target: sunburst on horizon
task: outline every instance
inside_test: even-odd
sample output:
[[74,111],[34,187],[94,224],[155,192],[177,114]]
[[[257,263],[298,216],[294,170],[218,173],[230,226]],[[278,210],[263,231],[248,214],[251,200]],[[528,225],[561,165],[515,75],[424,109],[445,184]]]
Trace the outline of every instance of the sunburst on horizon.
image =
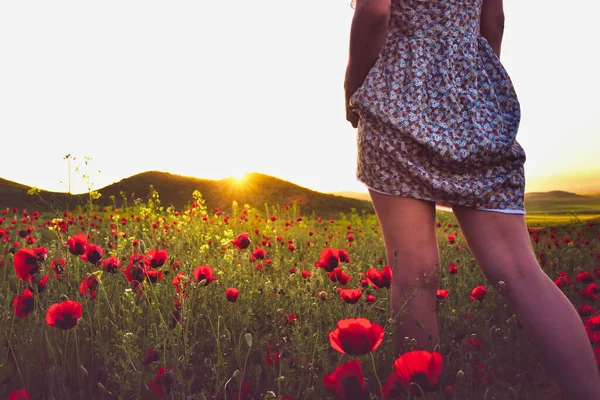
[[232,175],[231,176],[232,179],[238,184],[243,184],[250,172],[246,171],[242,171],[244,172],[239,172]]

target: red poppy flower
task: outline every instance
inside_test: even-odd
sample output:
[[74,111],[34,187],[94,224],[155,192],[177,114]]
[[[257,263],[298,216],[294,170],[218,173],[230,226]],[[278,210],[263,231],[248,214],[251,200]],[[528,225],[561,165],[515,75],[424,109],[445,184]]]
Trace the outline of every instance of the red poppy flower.
[[449,266],[449,273],[452,274],[456,274],[458,273],[458,269],[452,262]]
[[274,366],[272,365],[278,366],[279,360],[280,360],[280,356],[279,352],[273,352],[272,346],[271,344],[267,342],[266,345],[266,351],[265,360],[267,365],[270,366]]
[[82,304],[72,300],[67,300],[60,303],[52,304],[49,308],[46,315],[46,321],[49,326],[53,326],[62,329],[68,330],[76,327],[78,321],[82,315]]
[[129,263],[125,271],[125,275],[128,282],[136,282],[140,283],[144,281],[145,278],[146,268],[138,264],[133,264]]
[[302,270],[301,272],[301,276],[306,279],[310,277],[311,277],[311,273],[310,272],[306,270]]
[[392,269],[388,266],[386,266],[380,271],[373,267],[368,269],[366,276],[368,282],[377,289],[384,288],[389,288],[392,280]]
[[255,249],[252,253],[252,261],[254,261],[258,259],[264,259],[266,256],[266,252],[264,249],[257,246],[256,247]]
[[180,297],[182,293],[182,291],[186,289],[187,285],[190,281],[190,278],[182,271],[181,271],[177,273],[177,274],[172,280],[172,285],[176,286],[177,293]]
[[98,263],[101,259],[104,253],[102,248],[99,246],[95,244],[88,244],[86,247],[85,252],[81,257],[82,261],[87,261],[94,265],[98,264]]
[[39,271],[40,267],[38,263],[39,259],[33,249],[26,248],[22,248],[15,254],[13,262],[16,274],[22,281],[26,282],[30,280],[33,274],[37,273]]
[[147,269],[146,268],[145,273],[146,279],[152,283],[156,283],[160,281],[164,278],[164,274],[161,270]]
[[179,271],[181,268],[181,261],[179,260],[174,260],[170,267],[171,270],[175,272]]
[[8,397],[8,400],[32,400],[32,398],[30,394],[27,389],[20,389],[22,390],[17,390],[10,393]]
[[246,249],[250,244],[251,242],[249,238],[247,233],[242,233],[236,237],[236,239],[231,241],[236,247],[237,249],[242,250]]
[[349,263],[351,262],[350,259],[348,252],[344,249],[338,249],[338,257],[340,258],[340,262]]
[[336,268],[331,272],[326,272],[329,277],[331,281],[340,283],[342,285],[346,285],[350,280],[350,276],[344,272],[340,267]]
[[72,237],[67,240],[67,244],[71,253],[75,255],[81,255],[85,254],[86,247],[87,243],[87,237],[84,233],[80,233]]
[[339,265],[340,261],[339,254],[337,250],[330,248],[326,248],[322,250],[319,260],[313,265],[318,266],[316,267],[326,269],[324,270],[328,272],[332,272]]
[[482,343],[481,341],[471,337],[467,337],[465,340],[465,344],[466,344],[471,347],[476,349],[479,350],[482,348]]
[[448,297],[449,291],[447,290],[442,289],[438,289],[436,293],[437,300],[438,299],[444,299]]
[[481,285],[476,287],[472,290],[470,297],[471,299],[481,301],[485,298],[487,293],[485,287]]
[[13,309],[16,316],[22,318],[26,318],[34,309],[34,297],[31,291],[25,288],[23,295],[16,296],[13,301]]
[[376,349],[382,343],[384,336],[384,330],[379,324],[373,323],[365,318],[359,318],[355,319],[351,318],[349,319],[339,320],[337,323],[337,328],[329,333],[330,345],[336,350],[342,353],[352,355],[362,355],[370,352]]
[[79,289],[80,294],[82,294],[86,298],[92,299],[96,299],[96,290],[98,286],[99,282],[98,277],[92,274],[87,274],[85,278],[81,281]]
[[147,351],[146,355],[142,363],[145,367],[151,363],[159,360],[159,355],[157,351],[149,348]]
[[285,324],[286,326],[290,325],[294,325],[297,321],[297,317],[295,314],[291,314],[283,313],[284,317]]
[[38,259],[38,261],[44,261],[47,259],[48,249],[44,247],[40,247],[42,248],[34,248],[32,249],[34,253]]
[[[441,374],[443,358],[441,354],[436,352],[431,353],[424,350],[416,350],[405,353],[394,361],[394,368],[400,382],[405,388],[409,386],[411,382],[417,383],[423,391],[435,391],[439,383],[439,378]],[[413,387],[412,391],[415,395],[419,393],[418,388]]]
[[370,294],[369,293],[366,297],[366,303],[368,304],[372,304],[376,301],[376,297],[374,295]]
[[154,398],[158,399],[170,393],[177,382],[177,377],[173,371],[171,366],[167,366],[159,369],[154,379],[149,382],[149,387],[151,391]]
[[360,289],[342,289],[340,293],[340,298],[345,302],[350,304],[354,304],[358,302],[360,299],[362,295],[362,290]]
[[400,379],[399,379],[397,374],[394,370],[388,377],[385,382],[380,388],[379,391],[382,396],[384,400],[391,399],[395,399],[400,398],[400,394],[404,393],[404,388],[401,383]]
[[63,258],[57,258],[50,261],[50,268],[54,273],[57,280],[61,277],[60,276],[66,273],[66,260]]
[[593,282],[594,278],[593,277],[588,271],[585,271],[576,275],[576,278],[579,282],[587,284]]
[[324,386],[336,392],[340,399],[345,400],[360,400],[369,398],[369,393],[365,386],[364,375],[360,365],[360,360],[352,360],[340,366],[329,375],[325,374],[323,381]]
[[595,310],[591,305],[579,305],[578,307],[578,311],[581,317],[589,317],[595,314],[596,311]]
[[168,257],[168,253],[164,250],[151,250],[147,253],[145,263],[149,266],[153,268],[158,268],[164,265]]
[[590,301],[594,301],[596,300],[600,298],[596,295],[598,292],[598,286],[594,283],[590,283],[587,288],[580,290],[580,293],[583,298]]
[[235,302],[238,298],[239,294],[239,290],[236,288],[227,288],[226,290],[226,294],[227,300],[231,302]]
[[594,344],[600,342],[600,314],[595,316],[584,320],[585,324],[585,328],[589,338]]
[[197,282],[202,282],[200,281],[205,280],[205,286],[209,284],[211,282],[217,279],[217,278],[213,276],[213,269],[209,266],[199,266],[194,269],[193,274]]
[[[37,294],[42,293],[45,289],[49,279],[48,275],[44,275],[41,279],[38,279],[38,275],[36,275],[32,277],[32,284],[36,286],[37,288]],[[35,292],[35,290],[31,285],[29,289]]]
[[121,267],[119,260],[116,256],[112,256],[103,261],[103,269],[108,273],[115,274]]

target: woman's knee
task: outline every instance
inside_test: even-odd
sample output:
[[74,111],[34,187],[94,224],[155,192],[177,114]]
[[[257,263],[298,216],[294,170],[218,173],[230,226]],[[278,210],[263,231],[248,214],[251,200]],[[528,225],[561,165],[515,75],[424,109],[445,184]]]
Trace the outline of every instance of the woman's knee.
[[480,266],[482,272],[488,281],[490,285],[494,286],[501,294],[507,295],[507,288],[513,288],[518,285],[531,283],[541,278],[545,273],[540,267],[535,259],[515,259],[511,257],[501,261],[501,259],[496,262]]
[[536,276],[541,271],[535,255],[523,216],[514,214],[505,214],[478,210],[462,207],[456,207],[455,213],[464,237],[470,250],[482,271],[490,283],[494,285],[501,281],[507,283],[525,279]]

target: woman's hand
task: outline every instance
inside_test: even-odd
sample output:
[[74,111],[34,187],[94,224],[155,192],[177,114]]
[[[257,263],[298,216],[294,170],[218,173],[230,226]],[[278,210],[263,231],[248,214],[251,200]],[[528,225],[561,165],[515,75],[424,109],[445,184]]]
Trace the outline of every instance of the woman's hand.
[[354,93],[362,86],[362,81],[360,84],[352,82],[350,71],[348,68],[346,75],[346,78],[344,86],[345,90],[345,99],[346,115],[346,119],[352,124],[353,128],[357,128],[358,126],[359,117],[357,113],[353,111],[350,100]]
[[353,128],[357,128],[358,126],[359,118],[358,114],[353,111],[352,110],[347,101],[346,106],[346,119],[352,124]]

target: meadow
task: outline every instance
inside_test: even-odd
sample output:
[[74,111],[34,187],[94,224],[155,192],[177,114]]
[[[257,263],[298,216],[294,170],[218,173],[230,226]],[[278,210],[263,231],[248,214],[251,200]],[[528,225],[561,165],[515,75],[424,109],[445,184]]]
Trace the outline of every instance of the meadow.
[[[522,327],[496,290],[486,280],[469,251],[452,213],[439,212],[436,224],[443,272],[437,295],[441,345],[434,354],[415,350],[408,339],[400,352],[392,344],[392,322],[388,311],[390,270],[376,216],[365,213],[347,212],[334,219],[303,216],[296,205],[267,206],[261,209],[235,203],[228,210],[208,209],[197,191],[186,208],[163,207],[157,193],[146,203],[139,201],[127,208],[89,207],[52,214],[14,208],[3,209],[0,218],[0,328],[0,398],[19,399],[353,399],[559,399],[559,393],[524,334]],[[597,311],[600,296],[600,233],[598,219],[576,223],[563,216],[561,221],[530,227],[530,234],[540,265],[576,306],[600,359],[600,315]]]

